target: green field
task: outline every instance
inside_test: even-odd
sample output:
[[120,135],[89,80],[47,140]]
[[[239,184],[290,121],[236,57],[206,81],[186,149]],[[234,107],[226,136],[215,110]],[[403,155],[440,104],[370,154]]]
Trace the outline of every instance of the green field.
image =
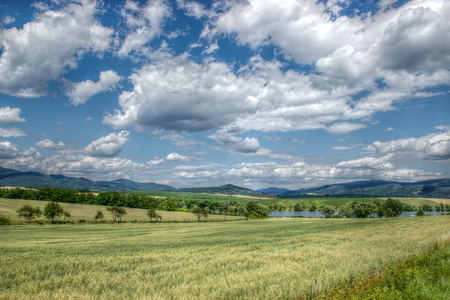
[[[112,221],[111,213],[107,212],[105,206],[64,203],[60,203],[64,210],[70,211],[71,216],[70,220],[75,221],[82,219],[88,221],[93,221],[97,210],[101,210],[105,216],[104,221]],[[19,219],[16,211],[23,205],[29,205],[43,209],[48,202],[46,201],[41,201],[25,200],[0,198],[0,216],[9,218],[15,222],[26,221],[22,219]],[[164,221],[197,221],[197,217],[193,213],[180,212],[158,211],[158,212],[162,217]],[[143,209],[130,208],[126,208],[127,214],[123,217],[122,221],[149,221],[147,214],[147,210]],[[242,219],[241,217],[217,215],[209,215],[207,220],[233,220]],[[38,220],[46,220],[42,215]],[[61,218],[56,219],[60,220]]]
[[[214,195],[194,193],[178,192],[139,191],[135,191],[134,194],[141,194],[149,196],[169,198],[190,199],[201,199],[222,202],[226,201],[230,202],[233,201],[244,204],[252,199],[257,201],[262,204],[267,206],[271,204],[283,203],[287,207],[292,204],[301,203],[305,207],[312,205],[318,206],[323,205],[329,205],[338,207],[352,201],[368,201],[372,202],[378,200],[382,202],[388,198],[364,197],[322,197],[300,198],[270,198],[268,199],[248,196],[248,197],[231,196],[221,195]],[[391,197],[397,199],[407,204],[416,206],[417,207],[424,204],[435,206],[439,203],[439,201],[420,198]],[[443,201],[448,201],[448,199],[444,199]]]
[[368,274],[428,248],[450,236],[450,216],[443,215],[431,217],[370,219],[271,219],[230,222],[151,223],[40,225],[0,226],[0,299],[225,299],[289,299],[307,295],[314,295],[332,288],[345,286]]

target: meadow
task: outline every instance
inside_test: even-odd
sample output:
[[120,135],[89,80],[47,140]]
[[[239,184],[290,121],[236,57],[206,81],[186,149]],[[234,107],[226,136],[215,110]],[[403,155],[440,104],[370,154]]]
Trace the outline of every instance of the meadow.
[[[234,196],[215,194],[205,194],[181,192],[141,191],[135,191],[134,194],[141,194],[154,197],[189,199],[198,199],[209,200],[217,202],[233,201],[244,204],[251,199],[255,200],[264,205],[276,204],[281,203],[288,207],[293,204],[300,203],[305,207],[312,205],[318,206],[323,205],[328,205],[338,207],[352,201],[367,201],[372,202],[376,200],[383,202],[388,198],[381,197],[314,197],[314,196],[302,198],[273,198],[245,196]],[[397,197],[391,197],[397,199],[407,204],[417,207],[424,204],[434,206],[440,203],[450,204],[450,199],[435,199],[419,198]]]
[[410,256],[433,247],[436,243],[450,238],[450,215],[432,217],[349,219],[270,219],[228,222],[151,223],[36,225],[0,226],[0,298],[5,299],[186,299],[290,299],[314,296],[336,287],[341,288]]
[[[64,203],[60,203],[64,210],[70,211],[71,217],[69,220],[77,221],[81,219],[88,221],[93,221],[97,210],[101,210],[105,216],[104,221],[112,221],[111,213],[107,212],[105,206],[80,204]],[[0,216],[6,217],[15,222],[25,222],[25,219],[19,219],[16,211],[23,205],[30,205],[34,207],[39,207],[43,210],[44,206],[49,202],[45,201],[38,201],[30,200],[10,199],[0,198]],[[197,221],[197,216],[191,213],[183,212],[157,211],[162,217],[162,221]],[[149,221],[147,214],[147,210],[135,208],[125,208],[127,213],[122,220],[125,221]],[[208,215],[207,220],[233,220],[242,219],[241,217],[216,215]],[[45,217],[41,216],[37,221],[46,221]],[[56,219],[57,220],[63,219],[61,217]]]

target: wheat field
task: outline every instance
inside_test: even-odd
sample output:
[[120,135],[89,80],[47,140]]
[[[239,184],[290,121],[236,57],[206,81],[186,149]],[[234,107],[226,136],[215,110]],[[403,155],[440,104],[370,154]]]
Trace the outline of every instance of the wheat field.
[[342,286],[367,274],[392,264],[397,260],[431,247],[438,241],[450,238],[450,216],[443,215],[430,217],[370,219],[270,219],[230,222],[150,223],[39,225],[0,226],[0,299],[294,299],[304,295],[312,296],[333,287]]
[[[69,220],[73,221],[77,221],[81,219],[88,221],[93,221],[97,210],[101,210],[105,216],[104,221],[112,221],[111,213],[107,212],[106,206],[66,203],[60,203],[64,210],[70,211],[71,217]],[[23,200],[19,199],[10,199],[0,198],[0,216],[7,217],[16,222],[25,221],[24,219],[19,219],[16,211],[23,205],[29,205],[43,209],[48,202],[46,201]],[[157,211],[162,217],[162,221],[197,221],[197,216],[191,213],[185,212]],[[147,214],[147,210],[135,208],[126,208],[127,214],[123,217],[122,221],[149,221]],[[209,215],[207,220],[234,220],[243,219],[242,217],[218,215]],[[46,220],[44,216],[41,216],[38,220],[42,221]],[[61,216],[60,218],[56,218],[56,220],[62,220]]]

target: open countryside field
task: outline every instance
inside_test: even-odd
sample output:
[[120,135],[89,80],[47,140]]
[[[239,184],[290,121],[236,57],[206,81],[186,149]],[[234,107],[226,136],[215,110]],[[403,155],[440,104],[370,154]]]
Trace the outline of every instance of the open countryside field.
[[[104,221],[112,221],[111,213],[107,212],[105,206],[65,203],[60,203],[64,210],[70,211],[71,216],[70,220],[74,220],[77,221],[81,219],[88,221],[93,221],[97,210],[101,210],[105,216]],[[43,210],[44,206],[49,202],[45,201],[35,201],[31,200],[9,199],[0,198],[0,216],[7,217],[16,222],[21,221],[26,221],[23,219],[19,219],[16,211],[23,205],[30,205],[34,207],[39,207]],[[197,217],[193,213],[162,211],[157,211],[162,217],[162,221],[197,221]],[[122,220],[125,221],[148,221],[147,210],[134,208],[125,208],[127,213]],[[207,220],[231,220],[242,219],[241,217],[216,215],[208,215]],[[43,215],[42,217],[36,220],[46,220]]]
[[[392,197],[399,200],[407,204],[412,205],[417,207],[425,204],[435,206],[441,203],[446,204],[450,204],[450,199],[446,199],[428,198],[418,198],[400,197]],[[381,200],[385,200],[389,198],[380,198]]]
[[393,263],[398,260],[432,247],[437,242],[450,238],[450,216],[373,219],[270,219],[233,222],[193,223],[115,224],[5,226],[0,229],[0,298],[9,299],[175,299],[286,299],[315,294],[333,287],[343,287],[350,282]]
[[[240,203],[245,203],[252,199],[257,201],[262,204],[267,206],[271,204],[275,204],[282,203],[287,207],[296,203],[300,203],[305,207],[312,205],[318,206],[323,205],[329,205],[338,207],[352,201],[368,201],[372,202],[376,200],[383,202],[388,198],[386,197],[337,197],[328,197],[294,198],[270,198],[251,196],[234,196],[215,194],[185,193],[187,192],[159,192],[147,191],[143,192],[137,191],[136,194],[142,194],[154,197],[179,198],[184,199],[203,199],[217,202],[234,201]],[[433,207],[441,203],[446,204],[450,204],[450,199],[438,199],[394,197],[391,198],[398,199],[407,204],[417,207],[421,205],[426,204],[433,206]]]

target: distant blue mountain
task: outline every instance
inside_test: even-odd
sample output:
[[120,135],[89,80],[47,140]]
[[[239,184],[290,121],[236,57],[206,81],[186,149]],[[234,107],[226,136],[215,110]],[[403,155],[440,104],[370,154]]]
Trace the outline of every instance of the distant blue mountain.
[[111,181],[93,181],[83,178],[68,177],[63,175],[48,175],[37,172],[24,172],[0,167],[0,186],[20,186],[37,188],[48,187],[63,188],[96,190],[101,191],[172,191],[177,190],[173,187],[168,185],[164,185],[153,183],[145,183],[135,182],[130,180],[122,179]]
[[63,175],[48,175],[37,172],[24,172],[0,167],[0,186],[20,186],[37,188],[48,187],[79,189],[85,189],[101,191],[166,191],[219,194],[256,196],[273,195],[283,198],[293,198],[317,196],[330,197],[342,196],[367,197],[414,197],[437,198],[450,198],[450,178],[439,179],[416,182],[401,182],[376,180],[364,181],[359,181],[294,190],[273,187],[254,191],[250,189],[239,187],[229,184],[218,187],[206,187],[177,189],[171,186],[152,183],[143,183],[125,179],[109,181],[93,181],[83,178],[68,177]]
[[284,198],[293,198],[311,196],[311,194],[318,196],[351,196],[374,197],[414,197],[437,198],[450,198],[450,178],[445,178],[443,179],[439,179],[416,182],[400,182],[376,180],[366,181],[358,181],[332,185],[328,185],[312,188],[286,191],[278,196]]
[[228,195],[235,195],[258,196],[268,196],[268,194],[263,192],[255,191],[250,189],[239,187],[231,184],[227,184],[222,186],[216,187],[211,187],[189,188],[185,188],[177,190],[177,191],[181,192],[198,193],[215,194]]
[[286,192],[290,192],[290,190],[288,189],[272,187],[268,188],[260,189],[256,190],[256,191],[273,195],[280,195]]

